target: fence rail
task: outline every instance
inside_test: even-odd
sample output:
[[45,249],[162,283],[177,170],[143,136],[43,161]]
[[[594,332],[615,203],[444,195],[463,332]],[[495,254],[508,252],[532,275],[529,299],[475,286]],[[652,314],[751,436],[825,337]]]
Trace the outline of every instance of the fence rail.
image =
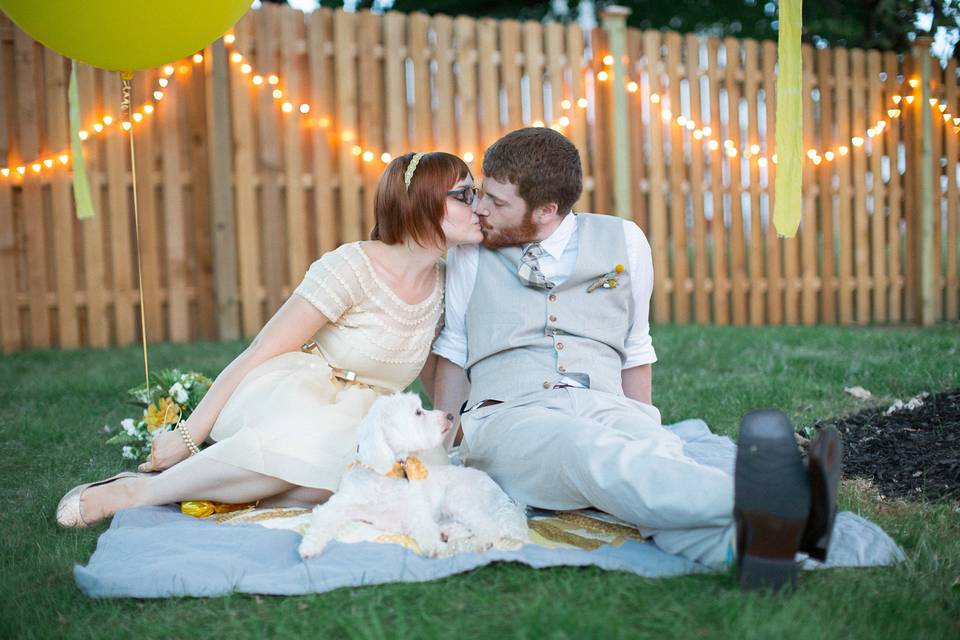
[[[619,136],[629,141],[629,209],[652,243],[656,278],[652,311],[655,322],[738,324],[893,323],[917,320],[920,279],[920,161],[923,144],[932,147],[936,318],[958,320],[958,135],[951,117],[960,116],[956,62],[935,69],[928,88],[938,103],[921,105],[920,90],[904,83],[917,76],[918,60],[889,52],[804,47],[804,104],[802,128],[811,157],[803,169],[803,221],[795,239],[779,239],[772,225],[775,43],[627,29],[624,78],[612,77],[605,30],[584,34],[576,25],[321,9],[309,14],[266,4],[238,23],[233,44],[217,42],[199,60],[136,75],[134,105],[154,104],[135,127],[145,310],[150,340],[188,341],[253,335],[296,285],[312,259],[342,243],[364,238],[372,223],[372,200],[384,153],[395,156],[408,150],[445,149],[466,157],[477,176],[483,148],[508,130],[540,123],[559,126],[581,151],[587,180],[577,210],[613,213],[617,205],[615,152]],[[34,164],[69,148],[67,112],[68,61],[38,45],[0,15],[0,167],[8,167],[0,182],[0,338],[4,352],[36,347],[128,344],[140,339],[131,174],[125,137],[118,129],[120,85],[116,75],[79,65],[78,76],[82,118],[91,131],[84,147],[97,214],[79,221],[73,211],[69,166]],[[627,92],[628,131],[613,128],[614,91]],[[923,138],[922,109],[931,110],[932,137]],[[106,116],[115,121],[99,134],[91,127]]]

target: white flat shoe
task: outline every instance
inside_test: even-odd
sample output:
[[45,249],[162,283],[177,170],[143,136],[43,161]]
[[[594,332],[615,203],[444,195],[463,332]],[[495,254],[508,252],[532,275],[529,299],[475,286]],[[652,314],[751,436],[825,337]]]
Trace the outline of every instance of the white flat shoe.
[[56,518],[58,525],[65,528],[86,528],[92,526],[96,522],[88,522],[83,519],[80,508],[81,494],[90,487],[103,485],[123,478],[138,477],[151,474],[144,474],[133,472],[122,472],[112,477],[101,481],[78,485],[64,495],[57,507]]

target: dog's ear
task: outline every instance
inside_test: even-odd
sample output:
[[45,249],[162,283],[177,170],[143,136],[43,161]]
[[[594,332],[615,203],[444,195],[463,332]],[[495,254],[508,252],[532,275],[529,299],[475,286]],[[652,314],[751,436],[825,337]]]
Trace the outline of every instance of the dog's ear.
[[387,441],[384,429],[388,418],[382,402],[378,401],[371,408],[358,427],[358,458],[363,465],[373,468],[377,473],[386,474],[391,470],[396,460],[395,453]]

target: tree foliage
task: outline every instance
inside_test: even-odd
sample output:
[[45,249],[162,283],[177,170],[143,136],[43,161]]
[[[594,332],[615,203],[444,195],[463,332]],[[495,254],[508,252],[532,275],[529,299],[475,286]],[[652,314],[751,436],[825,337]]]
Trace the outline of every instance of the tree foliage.
[[[805,41],[817,44],[904,51],[918,30],[915,24],[918,13],[932,13],[931,35],[940,27],[960,32],[960,0],[803,0],[803,32]],[[778,26],[777,0],[597,0],[598,7],[608,4],[618,4],[633,9],[627,24],[644,29],[661,29],[760,39],[776,39]],[[501,18],[576,20],[577,0],[558,3],[570,9],[565,15],[556,13],[558,2],[549,0],[397,0],[391,9],[405,12],[424,11],[431,14],[465,15]],[[341,6],[342,0],[323,0],[324,6]],[[960,42],[954,46],[952,55],[960,59]],[[361,0],[360,8],[372,7],[372,0]]]

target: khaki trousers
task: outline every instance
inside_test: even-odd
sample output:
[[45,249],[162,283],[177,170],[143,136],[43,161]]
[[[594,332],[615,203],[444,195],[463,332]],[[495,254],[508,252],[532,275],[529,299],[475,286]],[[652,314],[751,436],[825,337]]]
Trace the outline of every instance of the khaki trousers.
[[620,396],[585,389],[565,388],[541,391],[513,401],[473,409],[462,416],[463,440],[460,454],[466,465],[486,471],[512,498],[526,505],[554,510],[567,510],[594,507],[635,525],[646,536],[651,536],[662,550],[713,566],[722,565],[733,558],[733,478],[727,472],[698,463],[684,454],[681,438],[662,427],[658,408]]

